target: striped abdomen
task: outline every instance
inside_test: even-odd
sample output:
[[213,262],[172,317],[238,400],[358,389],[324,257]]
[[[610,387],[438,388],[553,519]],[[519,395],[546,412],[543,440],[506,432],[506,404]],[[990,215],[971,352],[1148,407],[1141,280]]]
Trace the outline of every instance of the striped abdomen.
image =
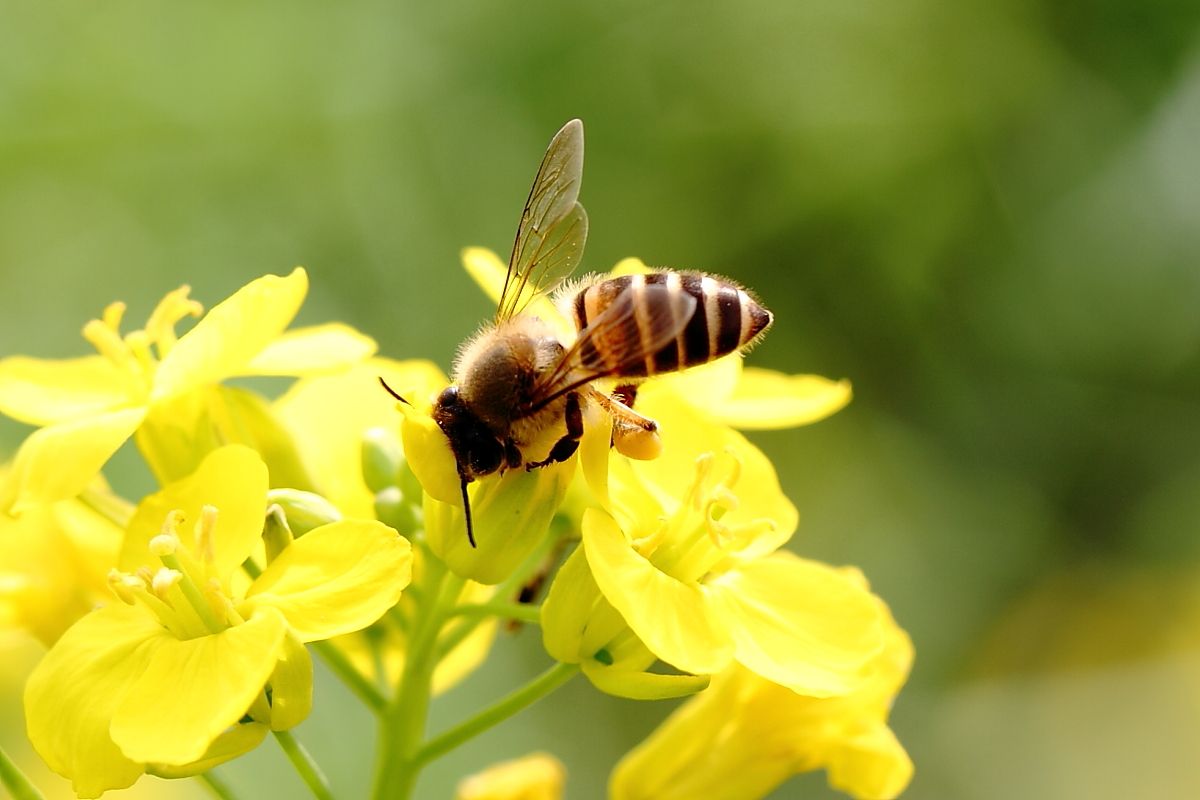
[[[645,348],[647,334],[644,324],[639,327],[638,314],[627,316],[619,323],[626,330],[613,330],[610,335],[594,338],[598,348],[624,347],[642,353],[641,359],[629,359],[629,353],[603,352],[599,354],[609,364],[622,366],[612,374],[622,377],[641,377],[678,370],[702,364],[745,347],[757,339],[771,324],[773,316],[745,291],[721,278],[700,273],[664,271],[655,273],[623,276],[600,281],[581,291],[573,298],[572,307],[576,330],[581,331],[626,291],[632,292],[634,306],[645,312],[645,304],[668,302],[672,292],[686,293],[696,301],[691,315],[674,339],[657,348]],[[643,286],[664,285],[668,291],[656,290],[645,292]]]

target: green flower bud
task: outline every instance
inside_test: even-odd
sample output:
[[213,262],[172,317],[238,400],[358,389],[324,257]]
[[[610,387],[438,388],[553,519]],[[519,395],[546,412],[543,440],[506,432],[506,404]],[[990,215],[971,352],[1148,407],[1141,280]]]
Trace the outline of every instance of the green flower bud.
[[268,502],[279,506],[286,518],[287,524],[294,536],[298,537],[317,527],[341,520],[343,516],[335,506],[322,496],[314,493],[293,489],[273,489],[268,492]]
[[371,491],[377,493],[397,485],[398,475],[405,462],[403,449],[397,433],[382,427],[373,427],[364,432],[361,451],[362,471],[366,484]]

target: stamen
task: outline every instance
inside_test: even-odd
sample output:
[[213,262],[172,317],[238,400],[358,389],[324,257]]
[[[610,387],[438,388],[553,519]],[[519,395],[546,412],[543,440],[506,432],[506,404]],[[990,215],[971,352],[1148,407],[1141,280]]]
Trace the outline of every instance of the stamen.
[[145,589],[145,583],[137,577],[113,568],[108,572],[107,581],[110,588],[121,601],[128,605],[134,605],[136,601],[135,590]]
[[114,328],[99,320],[90,320],[83,328],[82,335],[97,351],[101,355],[119,365],[124,367],[131,368],[137,366],[127,345]]
[[219,512],[217,508],[211,505],[206,505],[201,508],[200,518],[197,522],[194,530],[196,545],[202,560],[210,565],[215,559],[215,531]]
[[730,457],[731,463],[729,475],[724,483],[729,489],[735,488],[740,479],[743,467],[743,462],[734,449],[730,447],[726,447],[723,452]]
[[115,301],[107,306],[102,314],[102,322],[119,335],[120,324],[126,310],[126,304],[120,301]]
[[167,595],[170,590],[182,580],[184,576],[181,572],[171,569],[163,567],[154,575],[150,585],[154,594],[165,602],[169,602]]
[[150,339],[144,331],[133,331],[125,336],[124,340],[141,370],[141,375],[146,376],[153,375],[157,363],[152,352]]
[[713,467],[715,457],[710,451],[699,456],[695,462],[695,476],[684,496],[684,504],[689,504],[698,511],[702,508],[702,492],[704,484]]
[[175,325],[186,316],[199,317],[203,314],[203,305],[189,298],[190,287],[185,285],[167,294],[153,311],[146,325],[145,331],[150,341],[156,345],[160,359],[165,357],[177,342]]
[[160,534],[152,538],[149,543],[149,552],[156,557],[161,558],[168,556],[173,556],[178,550],[181,544],[180,540],[174,532]]
[[719,548],[725,549],[725,543],[730,533],[730,527],[718,522],[725,514],[736,509],[739,504],[738,498],[723,485],[718,485],[714,490],[710,498],[706,504],[704,512],[706,529],[712,542]]

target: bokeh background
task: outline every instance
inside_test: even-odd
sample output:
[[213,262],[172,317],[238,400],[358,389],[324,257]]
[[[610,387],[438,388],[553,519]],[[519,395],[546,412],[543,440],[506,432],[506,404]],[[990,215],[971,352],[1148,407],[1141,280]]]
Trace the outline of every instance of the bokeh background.
[[[582,198],[593,221],[586,265],[604,270],[622,256],[728,274],[759,290],[779,321],[752,361],[766,367],[853,379],[857,398],[844,413],[810,428],[753,437],[774,459],[803,516],[795,551],[862,567],[916,641],[918,663],[892,719],[918,766],[909,799],[1200,797],[1200,38],[1200,4],[1186,0],[959,0],[709,0],[705,2],[496,2],[28,3],[0,0],[0,354],[81,355],[80,325],[118,297],[141,319],[164,292],[186,281],[210,305],[256,275],[306,265],[313,285],[300,321],[346,320],[377,338],[385,355],[450,361],[456,343],[491,312],[457,263],[463,245],[507,246],[533,172],[550,135],[571,116],[585,119],[589,152]],[[609,766],[670,708],[602,698],[582,681],[427,771],[421,797],[448,797],[458,775],[535,748],[551,749],[569,764],[571,799],[600,798]],[[298,731],[346,798],[362,794],[373,730],[350,696],[324,675],[313,718]],[[536,632],[501,640],[488,668],[435,704],[435,725],[455,719],[543,667]],[[246,796],[303,796],[303,789],[272,744],[221,771]],[[0,666],[0,744],[23,758],[18,684],[37,649],[12,642]],[[776,797],[832,797],[817,775],[784,785]],[[195,785],[144,780],[136,795],[203,796]],[[0,445],[9,451],[27,431],[2,422]]]

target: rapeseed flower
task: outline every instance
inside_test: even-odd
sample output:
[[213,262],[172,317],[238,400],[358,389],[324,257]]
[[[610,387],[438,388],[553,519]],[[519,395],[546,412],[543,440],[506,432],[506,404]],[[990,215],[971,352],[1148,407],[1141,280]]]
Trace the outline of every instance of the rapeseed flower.
[[536,752],[519,758],[494,764],[483,771],[469,776],[460,781],[456,789],[455,800],[559,800],[563,797],[566,772],[564,765],[552,755],[542,752]]
[[[88,504],[74,498],[53,503],[30,506],[20,513],[0,512],[0,631],[16,629],[28,632],[48,647],[76,620],[91,610],[100,600],[111,596],[106,575],[116,564],[124,529]],[[127,518],[133,509],[100,484],[89,489],[90,503],[104,507],[110,515]],[[9,479],[6,471],[0,471],[0,484]]]
[[[884,646],[863,668],[863,679],[851,693],[838,697],[818,698],[797,693],[738,665],[714,677],[710,687],[684,704],[615,767],[610,784],[611,800],[688,800],[699,797],[721,800],[755,800],[766,795],[793,774],[824,768],[833,787],[861,800],[889,800],[902,792],[912,776],[912,762],[887,725],[888,712],[910,669],[913,653],[909,638],[895,623],[880,600],[875,599],[884,617]],[[859,574],[848,570],[847,579],[865,585]]]
[[20,509],[72,497],[80,492],[124,442],[140,430],[139,446],[159,480],[171,480],[190,473],[207,452],[223,441],[237,440],[221,429],[219,418],[242,409],[253,415],[255,404],[240,392],[217,396],[207,391],[226,378],[242,375],[293,375],[333,369],[360,360],[375,351],[374,342],[340,323],[284,332],[302,303],[308,286],[305,270],[298,268],[285,277],[269,275],[253,281],[216,306],[180,338],[175,326],[186,317],[201,317],[203,310],[184,287],[165,295],[143,329],[121,335],[124,303],[108,305],[100,319],[87,322],[82,335],[97,349],[97,355],[68,359],[43,359],[14,356],[0,361],[0,412],[39,428],[21,446],[15,458],[11,485],[0,498],[0,508]]
[[255,746],[268,729],[285,730],[303,721],[311,704],[311,663],[303,644],[343,634],[368,626],[396,602],[410,578],[411,550],[407,541],[377,521],[344,520],[315,528],[285,547],[251,583],[240,566],[258,550],[267,509],[267,470],[260,457],[248,448],[233,444],[210,453],[194,474],[143,500],[129,524],[119,560],[122,569],[111,574],[110,583],[120,601],[84,616],[57,641],[29,678],[25,698],[29,738],[50,767],[71,779],[79,796],[94,797],[107,790],[131,785],[145,771],[170,777],[197,773]]

